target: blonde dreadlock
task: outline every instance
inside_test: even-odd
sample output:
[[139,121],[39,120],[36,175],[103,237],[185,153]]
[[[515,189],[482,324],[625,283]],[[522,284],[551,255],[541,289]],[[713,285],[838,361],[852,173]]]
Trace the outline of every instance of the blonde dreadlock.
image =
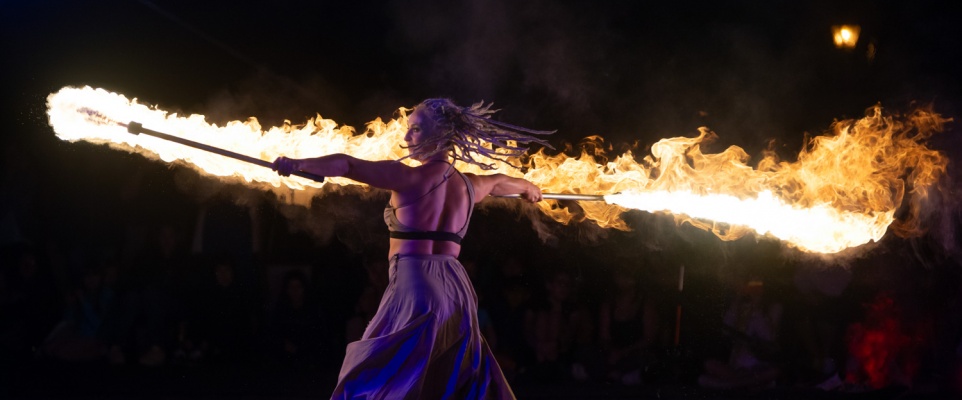
[[426,99],[414,108],[415,112],[419,110],[426,110],[423,115],[431,119],[434,124],[434,134],[418,144],[408,147],[410,155],[404,158],[415,156],[426,159],[443,152],[448,152],[454,159],[479,166],[484,170],[495,170],[495,164],[478,160],[477,155],[503,162],[516,168],[508,159],[522,156],[529,149],[521,145],[538,144],[554,149],[547,141],[529,135],[546,135],[556,132],[534,130],[497,121],[490,119],[491,115],[499,110],[490,110],[491,105],[478,102],[469,107],[462,107],[445,98]]

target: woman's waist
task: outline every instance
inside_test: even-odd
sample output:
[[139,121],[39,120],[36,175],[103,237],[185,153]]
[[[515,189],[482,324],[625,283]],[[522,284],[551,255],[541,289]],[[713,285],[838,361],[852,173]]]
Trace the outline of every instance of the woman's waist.
[[389,260],[392,261],[396,261],[409,259],[420,260],[457,260],[457,256],[448,254],[431,254],[409,253],[395,253],[390,255]]
[[413,240],[391,239],[388,256],[391,258],[398,254],[408,256],[444,256],[457,258],[460,253],[461,246],[455,243],[438,241],[424,240]]

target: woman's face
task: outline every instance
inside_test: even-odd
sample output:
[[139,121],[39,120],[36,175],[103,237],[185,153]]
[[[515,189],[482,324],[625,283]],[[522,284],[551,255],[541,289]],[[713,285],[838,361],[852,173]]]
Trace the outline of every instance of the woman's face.
[[423,142],[426,138],[430,137],[431,131],[433,127],[432,121],[426,116],[424,111],[417,109],[408,118],[408,129],[404,137],[405,142],[409,149]]

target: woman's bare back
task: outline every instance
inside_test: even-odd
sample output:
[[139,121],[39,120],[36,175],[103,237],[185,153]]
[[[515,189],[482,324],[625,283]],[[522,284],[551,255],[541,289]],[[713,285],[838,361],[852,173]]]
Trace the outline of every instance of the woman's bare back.
[[[467,183],[450,164],[443,162],[431,162],[411,169],[408,173],[415,174],[418,184],[400,191],[392,191],[391,206],[396,208],[396,218],[405,226],[423,231],[459,232],[468,222],[470,208],[475,204],[469,204]],[[391,238],[389,256],[397,254],[443,254],[458,256],[460,249],[460,244],[448,241],[420,239],[416,240]]]

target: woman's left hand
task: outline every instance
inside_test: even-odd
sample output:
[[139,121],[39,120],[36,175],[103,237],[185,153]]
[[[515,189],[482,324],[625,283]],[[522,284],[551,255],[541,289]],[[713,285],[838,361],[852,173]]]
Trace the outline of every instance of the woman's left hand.
[[523,198],[530,202],[534,203],[542,201],[543,197],[542,193],[540,188],[532,183],[527,181],[526,180],[527,184],[524,190],[520,195]]

